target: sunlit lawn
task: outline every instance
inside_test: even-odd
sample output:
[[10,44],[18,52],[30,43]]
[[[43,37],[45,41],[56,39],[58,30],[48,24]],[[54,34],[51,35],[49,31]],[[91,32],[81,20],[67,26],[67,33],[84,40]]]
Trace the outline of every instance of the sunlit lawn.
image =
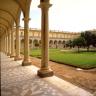
[[[59,49],[49,49],[49,56],[50,60],[58,62],[64,64],[71,65],[76,67],[83,68],[87,69],[96,67],[96,52],[80,52],[80,53],[69,51],[62,51]],[[39,49],[33,49],[32,51],[31,49],[30,55],[36,57],[41,57],[41,50]]]

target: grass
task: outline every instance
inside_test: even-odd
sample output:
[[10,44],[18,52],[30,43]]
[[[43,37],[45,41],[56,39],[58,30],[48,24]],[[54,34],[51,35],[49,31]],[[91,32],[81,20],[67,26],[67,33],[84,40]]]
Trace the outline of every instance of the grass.
[[[96,68],[96,52],[82,52],[78,53],[75,51],[76,52],[72,51],[62,51],[58,49],[49,49],[49,59],[56,62],[63,64],[66,64],[72,66],[81,68],[85,69]],[[35,49],[31,50],[31,51],[30,55],[36,57],[41,57],[41,50],[39,49]]]

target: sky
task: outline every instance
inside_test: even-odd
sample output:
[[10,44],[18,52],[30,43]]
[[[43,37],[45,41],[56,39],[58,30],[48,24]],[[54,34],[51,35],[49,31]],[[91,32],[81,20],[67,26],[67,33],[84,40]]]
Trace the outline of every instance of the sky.
[[[96,29],[96,0],[50,0],[50,2],[52,5],[53,6],[49,8],[49,30],[57,30],[64,31],[75,32],[79,32],[87,30]],[[38,9],[38,5],[40,4],[39,0],[32,0],[30,11],[30,17],[31,19],[29,23],[29,27],[32,28],[36,28],[40,29],[41,27],[41,11],[39,7]],[[23,26],[24,21],[21,21],[21,26]]]

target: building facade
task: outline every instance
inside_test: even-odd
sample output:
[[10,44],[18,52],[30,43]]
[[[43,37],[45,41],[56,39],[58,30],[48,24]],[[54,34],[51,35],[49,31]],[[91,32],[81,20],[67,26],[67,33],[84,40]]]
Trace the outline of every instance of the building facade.
[[[79,35],[80,37],[80,33],[72,32],[66,32],[62,31],[50,30],[49,33],[49,47],[52,48],[64,48],[65,47],[65,43],[69,40],[73,40],[73,39],[78,37]],[[34,48],[40,48],[41,46],[41,31],[38,29],[29,29],[29,46],[31,49]],[[22,27],[20,30],[21,47],[21,49],[23,49],[24,43],[24,30]]]

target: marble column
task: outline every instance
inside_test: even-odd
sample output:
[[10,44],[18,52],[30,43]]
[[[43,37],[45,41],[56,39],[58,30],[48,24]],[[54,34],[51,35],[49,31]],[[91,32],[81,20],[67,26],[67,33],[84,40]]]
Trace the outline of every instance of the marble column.
[[11,57],[14,57],[15,56],[14,51],[14,34],[12,29],[11,32]]
[[22,20],[24,20],[24,61],[23,59],[22,66],[32,65],[31,64],[29,57],[29,20],[31,20],[27,17],[26,17]]
[[49,54],[48,50],[49,46],[49,41],[48,43],[49,39],[48,41],[49,37],[49,30],[48,26],[49,28],[48,21],[48,10],[50,6],[51,8],[51,4],[49,4],[49,0],[41,0],[40,3],[41,4],[37,7],[41,8],[42,15],[41,20],[41,47],[42,45],[41,52],[42,59],[41,62],[41,68],[42,69],[38,70],[38,74],[37,75],[41,77],[46,77],[53,76],[53,71],[49,68],[48,64],[49,58]]
[[20,36],[19,27],[20,27],[18,23],[16,25],[16,45],[15,56],[14,60],[17,61],[17,60],[21,60],[20,53]]

